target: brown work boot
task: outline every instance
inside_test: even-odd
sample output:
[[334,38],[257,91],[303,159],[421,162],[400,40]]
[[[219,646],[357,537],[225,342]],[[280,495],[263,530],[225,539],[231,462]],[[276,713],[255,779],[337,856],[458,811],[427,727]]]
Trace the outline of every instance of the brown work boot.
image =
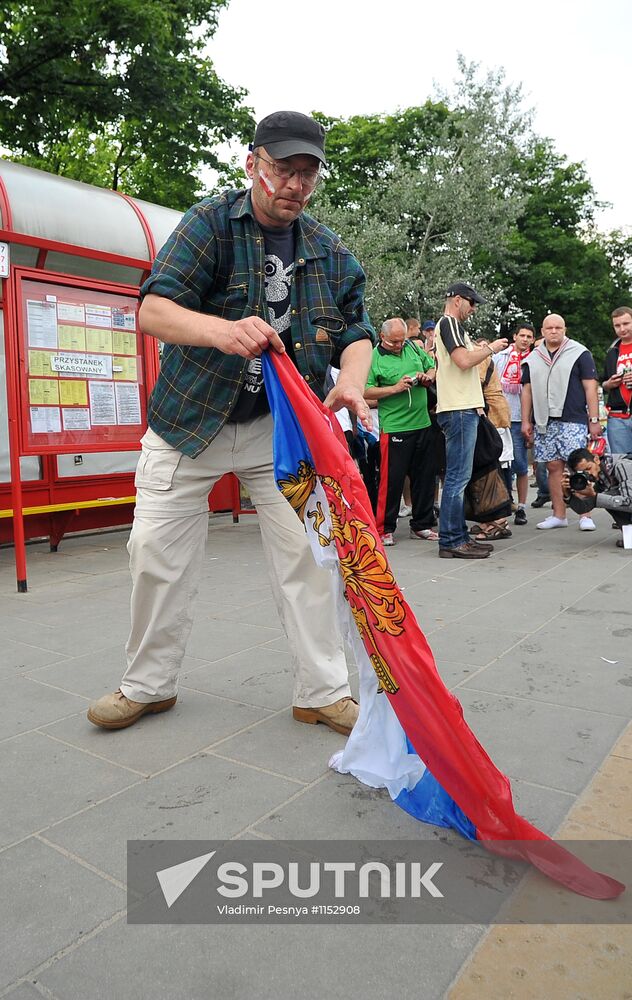
[[490,550],[481,546],[474,542],[467,542],[455,548],[439,548],[439,558],[476,559],[489,558]]
[[494,551],[494,545],[489,542],[481,542],[471,538],[468,544],[471,546],[490,552]]
[[330,705],[314,708],[293,707],[293,718],[297,721],[312,724],[323,723],[333,730],[347,736],[349,736],[358,717],[359,709],[358,704],[350,697],[345,697]]
[[147,703],[142,703],[130,700],[119,689],[115,692],[105,695],[90,705],[87,715],[89,721],[100,727],[108,729],[121,729],[132,725],[144,714],[163,712],[171,708],[176,703],[177,695],[164,700]]

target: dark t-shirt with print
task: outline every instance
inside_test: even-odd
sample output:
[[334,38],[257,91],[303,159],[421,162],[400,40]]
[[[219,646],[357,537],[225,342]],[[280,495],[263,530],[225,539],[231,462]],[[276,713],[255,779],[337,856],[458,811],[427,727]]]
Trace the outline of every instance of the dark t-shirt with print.
[[[269,323],[276,331],[282,340],[290,358],[294,360],[290,335],[291,315],[290,299],[294,264],[294,253],[295,243],[293,226],[286,228],[273,228],[260,225],[264,237],[265,253],[265,284]],[[261,357],[250,360],[246,369],[243,386],[229,419],[230,422],[243,422],[270,411],[263,381]]]
[[[562,413],[559,419],[564,422],[579,423],[587,423],[587,410],[586,395],[582,380],[597,379],[597,374],[592,354],[587,349],[577,359],[571,369],[566,396]],[[531,383],[529,365],[522,364],[522,385]],[[550,357],[554,359],[556,352],[549,352]]]

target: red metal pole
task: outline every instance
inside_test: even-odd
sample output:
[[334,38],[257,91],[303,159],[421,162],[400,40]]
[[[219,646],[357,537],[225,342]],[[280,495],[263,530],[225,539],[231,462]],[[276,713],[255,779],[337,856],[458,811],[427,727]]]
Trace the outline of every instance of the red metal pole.
[[18,362],[15,291],[12,278],[4,281],[3,298],[5,349],[6,362],[9,447],[11,478],[11,493],[13,513],[13,529],[17,585],[17,592],[27,593],[27,576],[24,522],[22,510],[23,506],[20,461],[20,447],[19,420],[20,408],[17,394],[19,390],[19,367]]

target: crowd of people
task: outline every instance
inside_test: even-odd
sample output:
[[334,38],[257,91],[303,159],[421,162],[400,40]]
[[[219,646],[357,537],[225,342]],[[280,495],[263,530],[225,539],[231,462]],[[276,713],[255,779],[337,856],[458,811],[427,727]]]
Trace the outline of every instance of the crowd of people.
[[[126,648],[126,668],[119,688],[89,705],[88,720],[106,730],[120,730],[176,705],[178,678],[193,620],[193,609],[208,535],[208,493],[221,475],[232,471],[244,482],[257,509],[272,591],[294,664],[293,718],[349,734],[359,713],[351,694],[343,645],[327,574],[316,568],[302,524],[276,487],[272,452],[272,420],[262,374],[261,353],[267,349],[287,354],[300,374],[333,412],[349,411],[348,441],[365,440],[359,460],[385,544],[392,544],[406,477],[410,484],[410,533],[415,540],[437,544],[440,558],[488,559],[495,538],[508,536],[510,464],[517,475],[518,504],[513,523],[524,525],[528,469],[525,448],[533,435],[538,468],[546,467],[553,512],[538,527],[560,528],[566,525],[566,505],[579,492],[587,528],[592,501],[603,503],[602,482],[623,499],[629,464],[618,460],[595,463],[580,450],[599,435],[596,374],[589,350],[567,337],[562,317],[546,316],[541,343],[529,354],[534,329],[523,323],[510,346],[506,339],[473,343],[464,325],[484,298],[469,285],[457,281],[447,289],[444,314],[436,324],[390,318],[382,325],[378,344],[364,303],[366,278],[361,265],[337,235],[305,211],[326,167],[324,127],[314,119],[295,111],[277,111],[259,121],[244,165],[251,186],[206,198],[187,211],[158,254],[141,292],[141,330],[164,343],[160,372],[148,405],[148,424],[137,469],[135,518],[128,545],[132,578],[131,629]],[[631,452],[632,309],[615,310],[616,345],[607,355],[608,432],[617,448]],[[564,476],[564,463],[571,451],[589,478],[578,492]],[[472,535],[465,513],[478,520]],[[442,485],[437,526],[437,479]]]
[[[599,377],[590,349],[568,336],[563,316],[551,313],[544,318],[539,336],[531,322],[517,322],[510,340],[472,341],[464,325],[484,298],[471,286],[459,281],[447,289],[444,314],[437,322],[391,317],[382,324],[367,380],[365,399],[379,411],[379,468],[370,469],[374,510],[383,545],[394,545],[398,519],[410,514],[410,537],[439,543],[440,558],[488,559],[495,540],[511,537],[508,515],[516,526],[526,526],[530,459],[536,476],[539,493],[531,506],[538,508],[550,502],[553,511],[536,525],[540,530],[568,527],[567,505],[579,513],[578,529],[592,532],[596,527],[590,513],[594,506],[604,506],[614,514],[617,528],[628,521],[627,453],[632,455],[632,307],[622,306],[611,313],[615,340],[607,353],[603,373]],[[486,456],[487,511],[474,502],[485,444],[491,423],[498,438],[498,457]],[[571,487],[574,460],[590,479],[578,495]],[[599,381],[605,394],[607,426],[600,419]],[[494,503],[490,507],[490,481],[495,486]],[[441,501],[436,504],[441,483]]]

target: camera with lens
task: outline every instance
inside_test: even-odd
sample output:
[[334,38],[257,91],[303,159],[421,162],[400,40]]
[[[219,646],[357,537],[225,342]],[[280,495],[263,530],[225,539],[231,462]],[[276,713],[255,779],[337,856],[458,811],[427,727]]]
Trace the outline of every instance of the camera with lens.
[[577,471],[569,475],[569,487],[574,492],[582,492],[588,485],[591,480],[585,472]]

